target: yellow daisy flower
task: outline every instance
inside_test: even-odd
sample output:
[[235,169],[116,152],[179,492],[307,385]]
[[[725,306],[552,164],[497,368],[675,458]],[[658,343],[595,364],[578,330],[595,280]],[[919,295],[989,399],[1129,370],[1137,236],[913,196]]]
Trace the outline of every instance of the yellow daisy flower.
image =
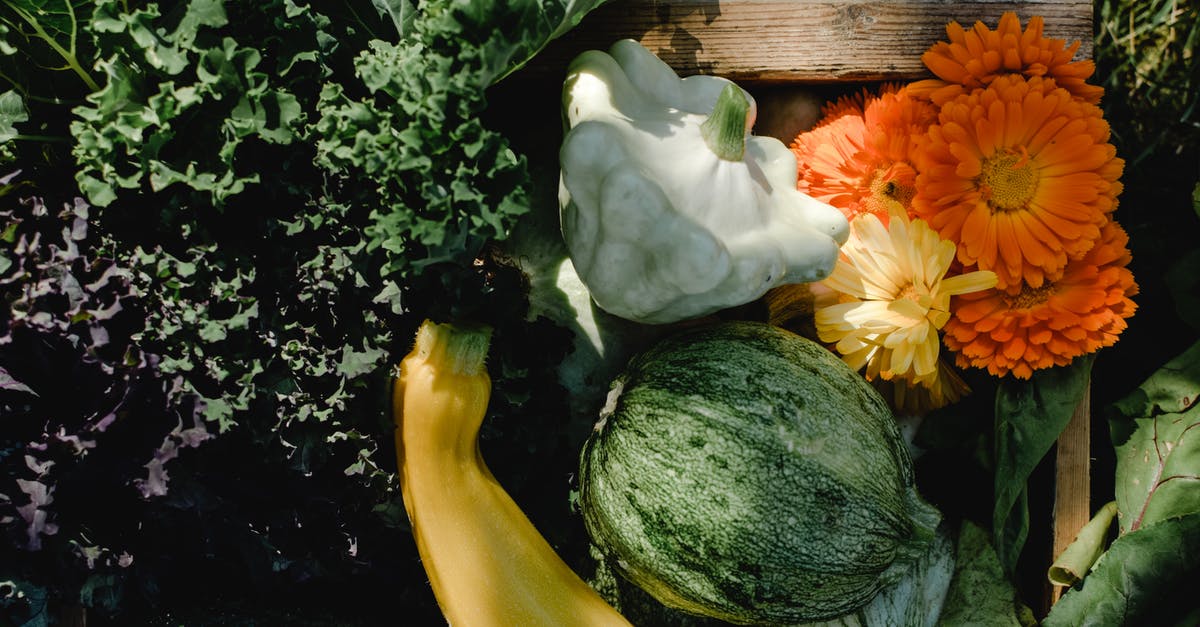
[[942,379],[939,365],[940,331],[950,318],[950,301],[952,296],[988,289],[997,285],[997,276],[991,271],[977,271],[947,277],[956,253],[954,243],[943,239],[922,220],[911,220],[901,211],[892,211],[887,227],[873,214],[863,214],[851,221],[851,234],[832,273],[822,284],[840,294],[837,302],[816,309],[814,320],[820,340],[832,344],[846,363],[856,370],[864,369],[867,379],[902,382],[934,392],[929,398],[947,400],[947,382]]
[[930,410],[953,404],[969,394],[970,388],[950,363],[952,358],[938,359],[938,374],[927,384],[915,385],[904,379],[888,381],[879,378],[871,383],[886,398],[891,398],[894,411],[909,415],[921,415]]

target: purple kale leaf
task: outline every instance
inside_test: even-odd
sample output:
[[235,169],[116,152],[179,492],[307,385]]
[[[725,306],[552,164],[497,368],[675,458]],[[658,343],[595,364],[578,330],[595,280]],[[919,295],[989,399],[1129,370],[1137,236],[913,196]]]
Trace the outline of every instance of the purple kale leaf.
[[107,241],[93,232],[89,205],[80,199],[55,203],[36,197],[16,198],[11,194],[0,197],[0,297],[8,306],[0,310],[0,415],[4,415],[4,428],[0,430],[0,530],[9,543],[0,542],[0,563],[21,552],[41,554],[91,570],[98,562],[121,568],[123,560],[86,560],[87,554],[126,555],[125,549],[98,531],[97,516],[103,516],[103,507],[123,503],[133,508],[124,519],[134,526],[147,497],[167,494],[166,464],[184,448],[195,447],[211,437],[195,412],[183,411],[168,402],[167,382],[157,368],[161,358],[141,350],[137,339],[147,326],[145,308],[127,267],[105,253]]

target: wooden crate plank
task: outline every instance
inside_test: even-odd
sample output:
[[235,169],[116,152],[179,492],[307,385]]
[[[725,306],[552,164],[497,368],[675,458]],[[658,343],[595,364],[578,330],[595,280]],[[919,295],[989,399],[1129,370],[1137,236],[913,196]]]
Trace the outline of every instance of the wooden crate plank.
[[[1053,542],[1051,562],[1061,555],[1091,518],[1092,514],[1090,501],[1091,439],[1090,382],[1084,396],[1067,426],[1057,439],[1056,454],[1056,475],[1053,517]],[[1063,592],[1063,587],[1053,586],[1050,592],[1049,605],[1057,601]]]
[[968,28],[980,19],[992,29],[1003,12],[1015,11],[1024,23],[1033,14],[1045,18],[1047,35],[1081,44],[1078,57],[1092,55],[1092,2],[1039,0],[1027,1],[952,2],[928,0],[896,1],[730,0],[612,0],[586,16],[580,26],[552,44],[524,71],[529,75],[562,76],[570,59],[585,49],[604,49],[622,37],[640,41],[682,75],[713,74],[744,82],[822,83],[909,80],[928,76],[919,56],[934,42],[945,39],[945,25],[953,19]]

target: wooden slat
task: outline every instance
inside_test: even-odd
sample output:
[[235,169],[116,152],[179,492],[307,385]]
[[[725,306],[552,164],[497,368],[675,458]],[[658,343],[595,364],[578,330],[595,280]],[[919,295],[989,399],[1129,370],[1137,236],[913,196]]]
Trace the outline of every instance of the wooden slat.
[[[1053,514],[1053,545],[1051,561],[1057,558],[1074,539],[1080,530],[1091,518],[1090,494],[1091,444],[1090,384],[1085,390],[1085,394],[1067,426],[1057,439],[1055,496]],[[1050,604],[1056,602],[1063,592],[1063,587],[1054,586],[1050,593]]]
[[909,80],[928,76],[919,56],[933,43],[946,38],[945,25],[953,19],[968,28],[978,20],[993,28],[1004,11],[1015,11],[1024,24],[1032,14],[1044,17],[1048,37],[1082,42],[1078,56],[1091,57],[1093,2],[1040,0],[1026,1],[951,2],[927,0],[897,1],[723,0],[612,0],[586,16],[580,26],[552,44],[525,71],[529,75],[562,76],[569,60],[585,49],[605,49],[618,38],[635,38],[674,68],[680,75],[713,74],[744,82],[822,83],[856,81]]

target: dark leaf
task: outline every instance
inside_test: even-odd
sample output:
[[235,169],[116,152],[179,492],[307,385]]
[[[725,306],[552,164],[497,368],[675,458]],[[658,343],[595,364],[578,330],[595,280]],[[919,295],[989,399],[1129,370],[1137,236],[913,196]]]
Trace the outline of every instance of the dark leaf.
[[1194,328],[1200,329],[1200,249],[1193,249],[1185,254],[1173,263],[1167,271],[1166,281],[1180,319]]
[[1009,578],[1004,572],[986,530],[969,521],[963,521],[958,535],[955,559],[955,570],[937,626],[942,627],[1014,627],[1028,623],[1021,618],[1029,612],[1019,601],[1016,591]]
[[1200,617],[1195,585],[1200,573],[1200,513],[1168,519],[1117,538],[1101,558],[1079,588],[1069,590],[1053,607],[1042,623],[1043,627],[1089,625],[1185,627],[1195,625]]
[[1051,448],[1077,408],[1085,393],[1093,359],[1092,355],[1078,358],[1068,366],[1036,371],[1030,380],[1005,379],[998,386],[995,409],[995,442],[996,458],[993,532],[997,553],[1006,573],[1013,572],[1027,536],[1029,523],[1026,483],[1033,470]]
[[112,574],[93,574],[86,578],[80,591],[80,601],[84,607],[95,608],[111,612],[117,609],[123,594],[124,581],[122,577]]

